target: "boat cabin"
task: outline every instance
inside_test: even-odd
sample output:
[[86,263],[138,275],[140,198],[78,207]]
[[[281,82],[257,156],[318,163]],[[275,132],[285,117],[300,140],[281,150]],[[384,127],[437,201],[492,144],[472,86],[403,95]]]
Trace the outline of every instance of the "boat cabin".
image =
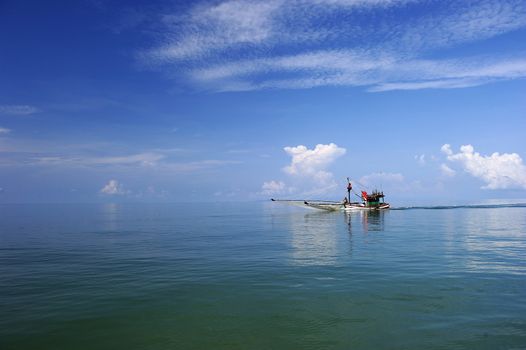
[[362,191],[362,198],[366,206],[374,207],[379,206],[379,205],[384,203],[384,197],[383,191],[374,190],[373,192],[369,194],[365,191]]

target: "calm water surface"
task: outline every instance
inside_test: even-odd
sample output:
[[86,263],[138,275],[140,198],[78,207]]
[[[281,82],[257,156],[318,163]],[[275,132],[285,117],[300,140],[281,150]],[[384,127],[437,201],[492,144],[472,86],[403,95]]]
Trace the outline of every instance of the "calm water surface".
[[272,203],[249,204],[181,204],[0,205],[0,349],[412,349],[526,349],[526,207],[392,210],[378,213],[328,213],[287,207]]

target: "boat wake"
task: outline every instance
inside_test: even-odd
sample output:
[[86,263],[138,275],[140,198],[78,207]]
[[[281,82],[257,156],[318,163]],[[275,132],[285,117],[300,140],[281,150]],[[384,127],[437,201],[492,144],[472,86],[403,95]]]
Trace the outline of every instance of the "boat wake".
[[397,207],[393,207],[389,210],[405,210],[424,209],[428,210],[459,209],[477,209],[500,208],[526,208],[526,203],[511,203],[509,204],[486,204],[464,205],[452,205],[430,206],[419,206]]

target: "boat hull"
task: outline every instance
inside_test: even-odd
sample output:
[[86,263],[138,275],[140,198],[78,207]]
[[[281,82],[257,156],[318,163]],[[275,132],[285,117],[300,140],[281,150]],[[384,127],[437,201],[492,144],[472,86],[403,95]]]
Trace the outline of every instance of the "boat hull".
[[341,204],[329,204],[311,203],[305,202],[305,206],[317,209],[329,211],[336,211],[340,210],[347,211],[352,211],[367,210],[365,211],[374,210],[382,210],[389,209],[390,205],[387,203],[383,203],[379,205],[373,206],[368,206],[361,204],[349,204],[345,205]]
[[381,204],[373,206],[367,206],[363,204],[350,204],[343,206],[342,205],[342,210],[346,211],[365,210],[382,210],[391,208],[389,203],[381,203]]
[[391,208],[389,203],[380,203],[373,205],[368,205],[361,203],[357,202],[349,203],[344,204],[340,202],[323,201],[289,200],[282,200],[270,199],[274,201],[286,203],[292,205],[327,211],[340,211],[377,210],[383,210]]

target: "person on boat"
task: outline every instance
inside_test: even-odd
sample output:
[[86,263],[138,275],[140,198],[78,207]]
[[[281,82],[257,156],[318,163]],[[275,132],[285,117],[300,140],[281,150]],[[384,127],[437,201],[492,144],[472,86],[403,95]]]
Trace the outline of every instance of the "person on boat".
[[349,201],[347,197],[344,197],[343,201],[342,203],[345,208],[349,203]]

